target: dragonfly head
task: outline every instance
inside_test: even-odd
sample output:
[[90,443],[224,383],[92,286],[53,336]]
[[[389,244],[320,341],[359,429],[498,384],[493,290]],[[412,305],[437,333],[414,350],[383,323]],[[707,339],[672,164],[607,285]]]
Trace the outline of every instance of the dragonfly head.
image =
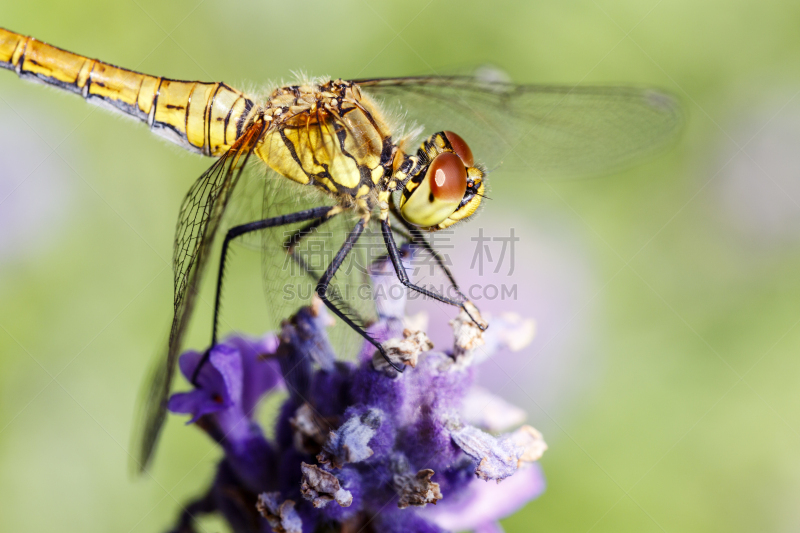
[[400,212],[404,219],[413,224],[429,230],[438,230],[446,228],[474,214],[480,204],[485,188],[485,172],[475,164],[471,150],[465,141],[454,132],[445,131],[434,134],[424,141],[416,156],[418,162],[415,166],[400,198]]

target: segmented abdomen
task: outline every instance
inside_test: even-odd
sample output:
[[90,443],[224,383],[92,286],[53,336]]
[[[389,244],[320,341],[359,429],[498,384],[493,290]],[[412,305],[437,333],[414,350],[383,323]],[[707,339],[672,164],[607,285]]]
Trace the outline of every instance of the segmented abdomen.
[[151,131],[192,151],[211,156],[221,155],[241,134],[254,107],[253,101],[240,92],[222,83],[209,83],[175,80],[138,73],[59,49],[30,37],[23,36],[0,28],[0,66],[17,72],[20,77],[48,84],[83,96],[87,101],[136,118],[147,123]]

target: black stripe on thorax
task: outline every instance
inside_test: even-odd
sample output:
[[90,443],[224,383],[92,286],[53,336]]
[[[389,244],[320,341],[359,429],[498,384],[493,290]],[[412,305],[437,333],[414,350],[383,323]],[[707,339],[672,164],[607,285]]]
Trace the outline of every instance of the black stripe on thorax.
[[278,128],[278,131],[283,141],[285,146],[293,159],[297,164],[306,176],[311,180],[313,180],[314,176],[308,173],[302,164],[297,153],[294,145],[286,136],[283,128]]
[[359,183],[354,189],[349,187],[342,186],[338,182],[334,181],[336,187],[339,192],[348,194],[355,195],[360,187],[365,184],[372,188],[374,188],[371,178],[371,170],[367,167],[359,163],[358,160],[345,149],[345,142],[347,137],[347,133],[344,126],[339,121],[334,121],[334,130],[340,145],[340,150],[343,155],[353,160],[356,166],[359,170],[360,178]]
[[237,123],[237,139],[241,136],[245,123],[254,105],[254,102],[248,98],[245,98],[245,106],[243,111]]

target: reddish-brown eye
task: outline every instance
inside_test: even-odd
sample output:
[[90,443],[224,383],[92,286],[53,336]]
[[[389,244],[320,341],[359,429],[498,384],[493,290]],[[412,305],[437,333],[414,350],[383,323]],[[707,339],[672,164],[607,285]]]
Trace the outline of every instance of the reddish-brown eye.
[[428,175],[430,183],[431,194],[438,200],[448,202],[460,202],[465,194],[467,185],[467,172],[464,163],[460,157],[450,152],[443,152],[435,157],[428,170]]
[[466,142],[458,135],[450,131],[444,131],[444,133],[451,145],[455,153],[459,156],[466,166],[470,167],[474,166],[474,158],[471,150]]

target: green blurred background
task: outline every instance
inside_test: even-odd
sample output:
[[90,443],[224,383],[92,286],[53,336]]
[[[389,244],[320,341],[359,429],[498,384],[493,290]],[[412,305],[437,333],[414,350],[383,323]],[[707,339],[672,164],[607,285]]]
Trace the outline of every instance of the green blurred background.
[[[433,0],[394,2],[167,2],[152,0],[61,2],[31,0],[0,4],[1,26],[104,61],[162,76],[225,82],[245,90],[265,88],[297,71],[343,77],[420,74],[484,63],[499,65],[518,82],[653,84],[676,93],[687,109],[687,127],[675,148],[653,161],[613,177],[548,185],[519,175],[492,181],[492,201],[480,215],[481,225],[503,233],[511,224],[522,235],[515,278],[527,300],[507,304],[539,321],[539,337],[530,350],[486,366],[484,381],[524,408],[551,446],[541,461],[548,479],[547,493],[504,522],[507,531],[647,532],[652,531],[796,531],[800,529],[800,328],[800,97],[800,5],[789,2],[653,0],[476,3]],[[172,279],[170,265],[174,223],[183,194],[209,163],[154,138],[145,128],[87,105],[78,98],[24,82],[8,71],[0,75],[0,462],[0,531],[163,531],[171,525],[182,503],[199,494],[210,480],[219,452],[199,432],[171,418],[150,477],[135,480],[129,473],[130,432],[139,386],[171,318]],[[245,330],[258,331],[258,262],[241,253],[225,318]],[[210,317],[206,307],[197,318],[204,326]]]

